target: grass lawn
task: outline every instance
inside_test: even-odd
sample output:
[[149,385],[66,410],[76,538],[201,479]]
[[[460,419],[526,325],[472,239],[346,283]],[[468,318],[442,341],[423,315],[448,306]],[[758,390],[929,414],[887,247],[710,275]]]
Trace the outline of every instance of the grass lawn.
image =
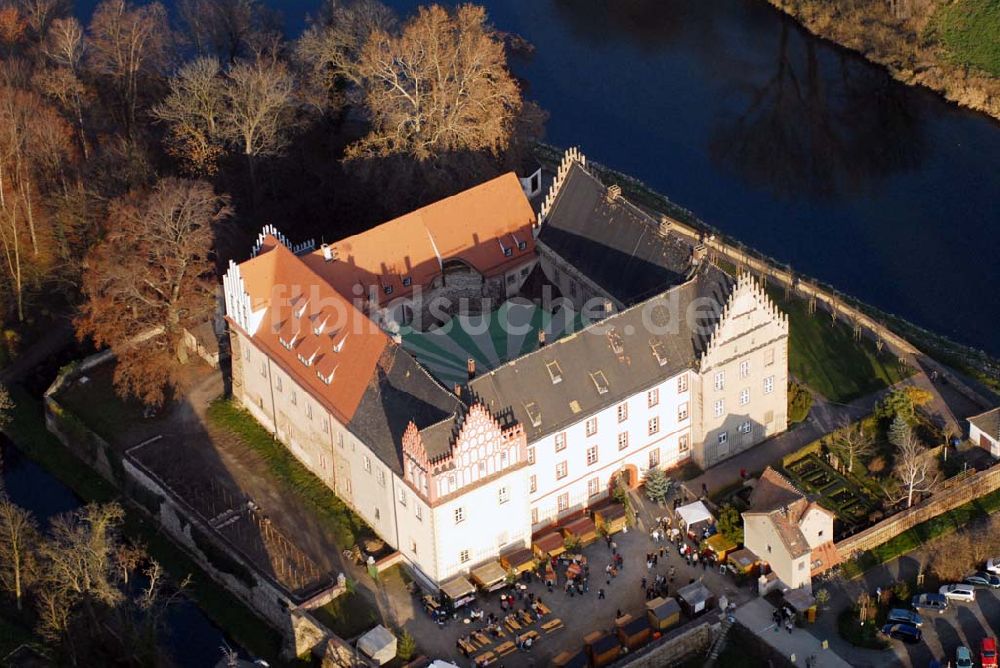
[[790,331],[789,370],[792,375],[829,400],[844,403],[878,390],[905,378],[913,372],[899,363],[895,356],[887,352],[879,354],[873,342],[866,338],[855,342],[852,329],[842,322],[833,323],[829,315],[821,311],[811,316],[805,301],[794,297],[786,300],[781,289],[769,288],[769,294],[782,311],[788,314]]
[[934,15],[930,28],[932,35],[938,39],[947,52],[950,59],[960,64],[977,68],[993,76],[1000,76],[1000,3],[995,0],[959,0],[943,4]]
[[[268,660],[274,665],[286,665],[278,659],[281,646],[280,634],[209,577],[179,548],[172,543],[146,515],[126,506],[125,534],[147,546],[150,554],[178,581],[190,573],[193,579],[186,592],[212,620],[252,653]],[[5,430],[17,447],[70,488],[86,502],[107,502],[120,498],[119,491],[71,454],[45,427],[42,404],[16,385],[10,389],[16,405],[11,423]],[[0,627],[0,638],[7,630]]]
[[90,380],[82,385],[78,380],[59,393],[57,400],[64,408],[78,417],[86,425],[110,444],[115,445],[131,445],[118,441],[129,427],[142,419],[144,408],[140,402],[133,400],[122,400],[115,392],[113,386],[113,376],[116,365],[112,362],[99,365],[83,374]]
[[313,611],[313,615],[342,639],[349,640],[355,638],[378,624],[380,620],[360,592],[350,592],[340,596],[324,606]]
[[300,500],[303,505],[331,523],[339,547],[343,549],[352,547],[358,537],[374,535],[370,528],[323,482],[302,465],[294,456],[248,413],[230,400],[218,399],[209,406],[208,418],[216,427],[235,435],[249,448],[262,457],[267,464],[275,482],[284,493]]

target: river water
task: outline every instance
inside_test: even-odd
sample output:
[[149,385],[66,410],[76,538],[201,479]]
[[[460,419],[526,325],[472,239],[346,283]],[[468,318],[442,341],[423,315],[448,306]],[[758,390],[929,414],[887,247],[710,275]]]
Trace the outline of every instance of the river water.
[[[30,509],[43,528],[53,516],[79,508],[83,502],[72,491],[44,469],[26,457],[4,437],[0,435],[0,485],[16,505]],[[221,648],[224,644],[232,647],[236,646],[190,599],[181,598],[168,611],[166,620],[167,636],[164,643],[176,665],[185,667],[198,668],[214,666],[221,657]]]
[[[1000,355],[1000,125],[987,116],[960,109],[928,91],[897,84],[882,69],[845,50],[818,39],[760,0],[480,0],[497,29],[522,35],[537,48],[529,58],[515,58],[511,68],[523,80],[526,94],[550,113],[547,141],[560,146],[578,145],[589,158],[639,178],[712,225],[804,273],[923,326]],[[268,0],[284,13],[288,36],[297,36],[320,0]],[[430,0],[387,0],[403,15]],[[84,0],[76,6],[83,16],[95,0]]]

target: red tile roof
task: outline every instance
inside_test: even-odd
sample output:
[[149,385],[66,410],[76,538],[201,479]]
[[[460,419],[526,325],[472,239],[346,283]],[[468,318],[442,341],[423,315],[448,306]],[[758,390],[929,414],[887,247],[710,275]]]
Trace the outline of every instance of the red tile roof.
[[[406,295],[417,285],[427,286],[441,271],[441,261],[453,258],[462,260],[484,275],[495,275],[532,256],[535,246],[532,231],[536,218],[515,174],[508,173],[331,245],[329,249],[335,258],[327,262],[322,248],[302,257],[305,263],[346,298],[366,297],[369,286],[378,286],[378,300]],[[391,296],[385,295],[384,287],[392,288]],[[409,278],[409,285],[403,285],[403,278]],[[364,286],[360,292],[355,286]]]
[[262,323],[251,338],[270,358],[345,424],[351,420],[367,387],[375,375],[376,366],[383,351],[392,342],[378,327],[282,244],[270,238],[257,256],[241,264],[240,271],[254,310],[266,308]]

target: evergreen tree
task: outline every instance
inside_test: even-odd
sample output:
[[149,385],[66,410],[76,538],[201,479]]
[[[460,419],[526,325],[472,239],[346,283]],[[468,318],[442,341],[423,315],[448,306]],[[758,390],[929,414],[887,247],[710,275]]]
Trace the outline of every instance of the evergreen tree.
[[888,441],[898,448],[902,446],[910,435],[912,430],[910,425],[902,414],[897,414],[893,419],[888,432]]
[[665,503],[667,495],[671,486],[671,482],[659,468],[653,467],[646,471],[644,478],[645,490],[647,496],[652,502],[659,503]]

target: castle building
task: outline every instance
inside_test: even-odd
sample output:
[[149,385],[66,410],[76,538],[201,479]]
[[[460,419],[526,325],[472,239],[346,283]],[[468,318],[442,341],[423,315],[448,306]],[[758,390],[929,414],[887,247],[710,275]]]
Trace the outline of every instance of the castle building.
[[[700,245],[675,234],[599,181],[576,150],[567,152],[537,217],[516,176],[510,173],[332,245],[292,244],[272,227],[261,234],[251,260],[231,265],[223,281],[233,357],[233,393],[236,399],[430,581],[440,582],[531,541],[532,534],[605,499],[618,480],[635,487],[650,467],[668,468],[690,461],[707,468],[786,429],[788,320],[747,274],[734,279],[709,261]],[[512,296],[535,306],[538,323],[561,317],[580,323],[550,338],[552,328],[539,327],[505,359],[477,366],[477,352],[468,351],[468,378],[455,385],[434,376],[432,363],[449,353],[442,347],[407,348],[401,334],[414,328],[432,333],[459,324],[458,312],[487,317]],[[472,341],[476,333],[459,332],[448,345]]]

